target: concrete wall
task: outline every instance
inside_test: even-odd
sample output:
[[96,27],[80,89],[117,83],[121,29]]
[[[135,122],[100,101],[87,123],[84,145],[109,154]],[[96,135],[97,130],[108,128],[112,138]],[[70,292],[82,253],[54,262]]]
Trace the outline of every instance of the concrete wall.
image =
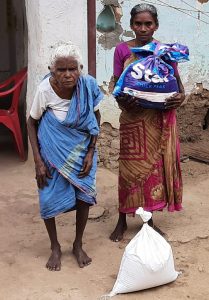
[[[190,62],[179,66],[181,77],[187,92],[187,100],[192,102],[179,111],[179,115],[180,127],[183,140],[194,140],[202,135],[198,133],[202,130],[204,119],[209,107],[209,95],[207,92],[209,85],[208,77],[209,73],[208,39],[209,25],[209,13],[204,13],[209,11],[209,4],[208,0],[187,0],[187,3],[195,8],[187,6],[184,2],[177,0],[163,0],[166,4],[162,6],[157,0],[152,0],[158,9],[159,15],[160,27],[156,34],[155,38],[166,43],[177,42],[188,45],[190,52]],[[87,0],[81,0],[73,1],[65,0],[26,0],[26,5],[28,28],[28,80],[27,99],[28,113],[30,108],[37,85],[43,77],[48,71],[47,67],[52,45],[60,41],[72,41],[80,46],[83,53],[85,69],[87,70]],[[129,27],[130,11],[133,6],[140,2],[136,0],[123,1],[121,0],[96,0],[97,17],[105,5],[111,5],[114,10],[116,18],[116,27],[114,31],[109,33],[105,33],[97,32],[97,79],[99,84],[106,94],[101,108],[103,125],[99,142],[100,163],[109,168],[117,168],[117,161],[119,148],[118,119],[120,112],[110,92],[109,87],[110,79],[112,75],[113,65],[113,56],[115,45],[121,41],[126,41],[134,37],[132,32]],[[185,9],[183,14],[178,8]],[[177,9],[170,8],[169,5],[175,6]],[[195,126],[195,135],[192,131]],[[191,113],[193,114],[193,120],[192,122]]]
[[86,0],[76,0],[76,6],[75,1],[63,0],[26,0],[26,7],[29,39],[28,42],[28,88],[27,92],[28,112],[31,106],[36,87],[44,75],[48,73],[48,64],[52,46],[59,41],[68,41],[70,40],[78,45],[82,49],[84,61],[84,65],[87,66],[87,22],[86,18],[87,4]]
[[[192,0],[186,1],[190,6],[186,5],[183,1],[175,0],[164,0],[165,5],[160,5],[159,1],[152,0],[158,9],[160,26],[156,33],[155,38],[166,43],[178,42],[187,45],[190,50],[190,62],[179,64],[179,70],[187,95],[184,105],[178,109],[178,118],[180,137],[182,142],[188,141],[193,142],[206,138],[209,130],[209,65],[208,44],[209,22],[209,0]],[[134,36],[130,28],[130,11],[133,6],[140,2],[136,0],[123,1],[111,0],[97,0],[97,17],[104,8],[104,4],[112,6],[116,17],[116,27],[113,32],[107,33],[97,31],[97,78],[106,95],[101,109],[102,113],[102,121],[101,132],[98,143],[100,164],[111,169],[118,169],[119,139],[118,122],[120,111],[109,90],[110,86],[109,82],[113,71],[113,55],[116,44],[134,38]],[[178,8],[185,9],[183,14]],[[177,9],[170,8],[169,5],[176,7]]]
[[[85,66],[87,67],[87,0],[77,0],[75,5],[74,1],[62,0],[25,0],[26,2],[29,37],[28,46],[28,95],[27,100],[29,109],[31,105],[36,86],[44,75],[48,72],[47,67],[52,45],[61,40],[66,41],[71,40],[79,45],[83,52]],[[177,0],[167,0],[165,5],[171,5],[185,10],[186,14],[168,7],[159,5],[158,1],[153,0],[159,12],[160,27],[155,37],[161,41],[169,43],[177,41],[189,46],[191,62],[179,65],[180,73],[188,95],[195,87],[196,83],[202,83],[204,88],[209,89],[209,83],[208,79],[209,71],[209,57],[207,51],[207,33],[209,29],[209,25],[202,22],[209,22],[209,15],[186,10],[196,10],[209,11],[209,5],[208,1],[196,0],[190,0],[189,3],[194,9],[188,6],[181,1]],[[97,78],[100,85],[107,95],[102,106],[102,122],[107,122],[111,123],[113,127],[118,128],[118,117],[120,112],[113,98],[109,92],[109,82],[112,74],[113,64],[113,54],[115,46],[118,42],[127,40],[133,38],[133,34],[129,27],[130,11],[133,6],[140,2],[136,0],[123,1],[121,0],[96,0],[97,8],[97,17],[102,10],[105,4],[112,5],[115,11],[117,24],[114,32],[108,33],[97,32]]]
[[[209,14],[192,11],[196,9],[205,12],[209,12],[209,2],[206,0],[193,0],[185,1],[195,8],[190,7],[183,2],[178,0],[165,0],[166,6],[162,6],[158,1],[153,0],[152,3],[154,3],[158,9],[160,26],[154,38],[167,43],[177,42],[187,45],[190,50],[190,63],[179,64],[179,68],[182,80],[188,95],[195,89],[196,83],[202,83],[204,88],[209,89],[209,66],[208,43],[209,24],[203,23],[202,21],[209,23]],[[118,23],[114,32],[106,33],[97,32],[97,76],[99,83],[106,92],[106,100],[103,104],[103,121],[111,123],[114,127],[118,128],[118,119],[119,111],[113,98],[109,95],[108,87],[112,72],[112,65],[114,49],[115,45],[120,41],[126,41],[134,37],[129,25],[130,15],[130,11],[133,6],[140,2],[136,0],[123,1],[107,0],[97,0],[97,17],[102,10],[105,4],[111,5],[116,12]],[[183,13],[178,10],[168,7],[168,4],[177,8],[185,9]]]

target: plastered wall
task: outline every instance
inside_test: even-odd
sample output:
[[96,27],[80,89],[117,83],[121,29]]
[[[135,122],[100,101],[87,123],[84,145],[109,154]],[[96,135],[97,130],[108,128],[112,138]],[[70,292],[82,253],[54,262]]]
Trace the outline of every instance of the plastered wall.
[[[190,62],[179,64],[179,68],[181,76],[187,95],[189,95],[196,88],[196,84],[202,83],[204,89],[209,89],[209,63],[208,46],[209,24],[209,2],[206,0],[189,0],[185,1],[191,6],[186,5],[182,0],[170,0],[162,1],[166,4],[164,5],[158,0],[152,0],[158,9],[160,26],[154,38],[167,43],[178,42],[187,45],[190,50]],[[106,33],[97,32],[97,78],[101,86],[107,95],[102,107],[103,111],[103,121],[111,123],[116,129],[118,126],[118,119],[119,111],[113,98],[109,93],[108,87],[113,68],[113,59],[114,47],[118,42],[126,41],[133,38],[133,34],[130,28],[129,22],[130,18],[130,11],[132,7],[141,2],[134,0],[125,1],[105,0],[97,0],[97,17],[105,5],[112,5],[117,19],[117,24],[114,32]],[[176,8],[176,10],[168,6],[170,5]],[[184,13],[179,10],[184,10]]]
[[37,85],[43,77],[48,71],[48,64],[52,46],[59,41],[68,41],[70,40],[78,45],[82,51],[85,66],[87,70],[87,16],[87,4],[86,0],[78,0],[74,1],[64,0],[26,0],[26,6],[28,29],[28,81],[27,98],[28,114],[30,109]]

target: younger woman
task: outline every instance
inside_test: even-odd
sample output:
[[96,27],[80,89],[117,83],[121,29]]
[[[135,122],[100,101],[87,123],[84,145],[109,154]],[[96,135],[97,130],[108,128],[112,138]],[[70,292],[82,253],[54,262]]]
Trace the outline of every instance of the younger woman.
[[[179,76],[176,63],[171,63],[179,86],[179,91],[166,101],[166,110],[162,111],[153,109],[143,109],[135,104],[136,99],[128,96],[124,97],[119,97],[116,99],[122,111],[120,117],[120,146],[119,169],[119,218],[115,229],[109,238],[114,241],[120,241],[127,227],[126,218],[126,213],[134,213],[138,207],[142,207],[148,211],[161,210],[167,206],[169,211],[181,210],[182,196],[182,181],[180,167],[180,162],[179,143],[177,131],[175,109],[180,106],[185,98],[184,89]],[[132,8],[131,13],[130,25],[136,38],[120,44],[116,47],[114,57],[114,79],[116,83],[125,67],[135,60],[129,48],[143,46],[151,42],[157,42],[153,36],[159,25],[157,11],[153,5],[145,4],[139,4]],[[152,219],[149,225],[153,225]]]

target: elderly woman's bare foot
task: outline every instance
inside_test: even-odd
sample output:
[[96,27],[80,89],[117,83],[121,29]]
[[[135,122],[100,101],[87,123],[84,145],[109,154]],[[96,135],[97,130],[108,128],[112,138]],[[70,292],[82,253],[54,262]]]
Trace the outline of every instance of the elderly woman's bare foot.
[[82,245],[78,245],[74,243],[73,246],[73,253],[75,256],[79,266],[81,268],[88,266],[90,263],[91,265],[92,260],[86,253],[82,248]]
[[62,256],[61,248],[59,247],[54,247],[56,248],[52,249],[52,252],[46,265],[46,268],[51,271],[60,271],[61,269],[61,254]]

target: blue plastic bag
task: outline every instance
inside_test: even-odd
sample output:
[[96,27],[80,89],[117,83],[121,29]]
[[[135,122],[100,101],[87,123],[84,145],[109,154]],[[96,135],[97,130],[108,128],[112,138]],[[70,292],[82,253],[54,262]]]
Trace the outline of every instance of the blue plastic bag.
[[139,57],[124,70],[116,84],[113,93],[114,96],[119,96],[124,93],[138,98],[137,103],[141,106],[145,108],[164,109],[165,99],[170,97],[175,93],[179,91],[177,81],[174,75],[174,69],[168,62],[181,62],[189,60],[189,51],[187,47],[177,43],[173,44],[161,44],[157,42],[152,42],[142,47],[131,48],[131,51],[135,54],[136,58]]

